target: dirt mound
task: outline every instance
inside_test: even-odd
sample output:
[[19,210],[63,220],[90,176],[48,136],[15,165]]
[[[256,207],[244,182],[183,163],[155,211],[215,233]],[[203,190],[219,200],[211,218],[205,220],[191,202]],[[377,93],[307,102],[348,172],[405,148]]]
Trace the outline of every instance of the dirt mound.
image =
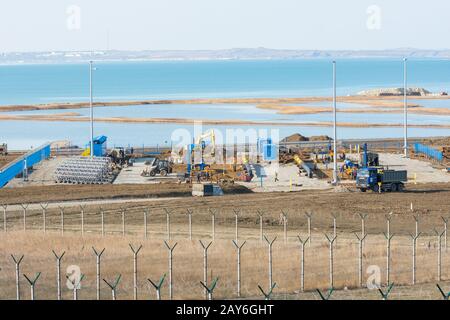
[[302,135],[298,133],[295,133],[281,140],[281,142],[294,142],[309,141],[309,138]]
[[318,136],[312,136],[308,139],[311,141],[328,141],[333,140],[332,138],[326,135],[322,135]]

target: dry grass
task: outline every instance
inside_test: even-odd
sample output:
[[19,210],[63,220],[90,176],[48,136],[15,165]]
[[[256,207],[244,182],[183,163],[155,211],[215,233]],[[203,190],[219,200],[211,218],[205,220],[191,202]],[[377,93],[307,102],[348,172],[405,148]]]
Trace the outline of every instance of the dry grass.
[[[36,293],[38,299],[56,299],[56,272],[55,259],[51,250],[58,252],[66,251],[62,266],[63,273],[69,265],[78,265],[86,276],[79,295],[81,299],[95,299],[95,258],[91,247],[106,248],[102,261],[102,277],[111,280],[120,273],[123,277],[118,290],[118,299],[133,299],[132,276],[133,269],[132,254],[128,243],[144,245],[138,259],[139,277],[139,298],[144,299],[154,298],[154,291],[150,289],[146,280],[148,277],[154,280],[159,279],[168,269],[168,253],[161,239],[144,240],[140,237],[105,236],[89,235],[81,237],[77,234],[66,234],[62,236],[55,233],[44,235],[40,232],[30,231],[26,233],[17,231],[0,235],[0,299],[15,299],[14,265],[9,254],[26,255],[22,264],[21,273],[30,274],[41,271],[42,275],[38,282]],[[199,282],[203,279],[203,251],[198,241],[180,240],[185,237],[178,233],[178,245],[174,252],[174,299],[203,299],[203,292]],[[278,233],[278,240],[274,243],[273,258],[273,279],[278,285],[276,291],[280,298],[308,298],[303,294],[297,295],[299,288],[299,246],[292,234],[286,245],[282,239],[282,235]],[[267,245],[258,241],[258,230],[248,230],[242,235],[250,239],[242,251],[242,296],[248,298],[261,297],[256,285],[268,286],[268,254]],[[221,239],[213,242],[209,252],[209,281],[218,276],[220,280],[215,293],[216,298],[235,298],[236,280],[236,251],[231,241]],[[317,288],[326,289],[329,285],[328,245],[324,236],[320,234],[314,234],[312,248],[306,248],[305,286],[308,292]],[[349,234],[340,234],[335,252],[335,288],[357,288],[357,244],[354,237]],[[411,280],[411,241],[405,237],[399,237],[392,242],[392,268],[391,279],[398,285],[408,285]],[[434,245],[434,238],[422,238],[419,243],[417,277],[419,283],[431,283],[436,277],[436,249]],[[370,265],[380,266],[382,283],[385,281],[385,242],[381,236],[369,236],[365,246],[364,270]],[[449,279],[450,275],[446,267],[450,258],[443,250],[443,279]],[[28,286],[22,277],[22,288],[23,298],[29,298]],[[110,292],[102,282],[102,298],[110,299]],[[71,292],[63,283],[63,294],[65,299],[71,299]],[[167,281],[163,289],[163,298],[168,298]],[[217,231],[231,234],[232,230],[220,229]],[[174,233],[182,227],[175,225],[173,229]],[[268,233],[272,237],[277,234],[272,231]],[[205,236],[203,241],[211,241]],[[352,291],[347,291],[351,297]]]

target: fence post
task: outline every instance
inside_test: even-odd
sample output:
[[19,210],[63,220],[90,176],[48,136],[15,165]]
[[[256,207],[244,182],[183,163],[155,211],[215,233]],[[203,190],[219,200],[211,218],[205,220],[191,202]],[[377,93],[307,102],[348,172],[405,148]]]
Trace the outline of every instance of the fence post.
[[[204,271],[204,283],[207,287],[208,283],[207,275],[208,267],[208,250],[212,243],[212,241],[208,243],[210,244],[205,245],[200,239],[199,242],[201,245],[203,249],[203,253]],[[205,297],[207,297],[208,293],[206,289],[205,292]]]
[[41,209],[42,207],[43,223],[43,231],[45,235],[46,232],[46,213],[48,205],[48,203],[46,203],[44,204],[40,203]]
[[298,238],[298,239],[300,243],[300,251],[301,255],[300,266],[300,288],[303,293],[305,288],[304,284],[305,274],[305,244],[309,241],[309,237],[304,240],[303,241],[299,235]]
[[177,243],[176,243],[171,247],[165,240],[164,243],[168,250],[169,254],[169,299],[172,300],[173,296],[173,252],[175,248],[177,245]]
[[119,274],[114,283],[109,283],[107,280],[103,279],[104,282],[110,287],[112,294],[112,300],[116,300],[116,289],[119,282],[121,278],[121,274]]
[[272,248],[273,244],[277,238],[276,236],[271,242],[265,235],[264,238],[266,241],[268,245],[268,249],[269,267],[268,273],[269,277],[269,287],[270,289],[273,285],[273,281],[272,264]]
[[417,237],[419,234],[419,215],[414,215],[413,217],[415,221],[415,236]]
[[166,208],[163,208],[166,214],[166,227],[167,237],[167,241],[169,241],[171,240],[171,236],[170,221],[170,217],[172,213],[171,211]]
[[103,238],[105,235],[104,217],[104,211],[101,207],[100,209],[101,217],[101,232]]
[[125,214],[126,208],[121,208],[122,224],[122,236],[125,237],[126,228],[125,227]]
[[135,250],[133,246],[130,244],[129,244],[131,251],[132,249],[133,255],[133,282],[134,296],[134,300],[137,300],[138,296],[137,273],[137,256],[139,252],[142,248],[142,245],[141,245]]
[[[361,220],[361,236],[363,236],[367,234],[366,231],[365,225],[365,221],[368,216],[368,214],[366,213],[364,214],[360,213],[358,214]],[[364,249],[364,242],[362,244]]]
[[361,234],[361,236],[359,236],[356,232],[355,235],[357,238],[359,243],[358,264],[358,281],[359,287],[363,287],[362,281],[363,267],[363,249],[364,241],[367,236],[367,234]]
[[394,286],[394,283],[391,283],[391,284],[387,286],[387,291],[385,292],[383,292],[381,288],[378,288],[378,290],[380,293],[382,297],[382,300],[388,300],[388,297],[392,290]]
[[188,221],[188,230],[189,240],[192,241],[192,215],[193,211],[191,209],[187,209]]
[[148,216],[149,210],[150,209],[146,208],[144,210],[144,239],[148,239]]
[[6,204],[2,204],[1,206],[3,210],[3,227],[5,234],[7,231],[7,217],[6,213],[8,205]]
[[[415,235],[410,234],[411,237],[413,242],[412,245],[412,285],[415,285],[416,281],[416,256],[417,244],[417,240],[420,235],[420,233],[419,233]],[[418,229],[416,227],[416,233]]]
[[209,209],[211,215],[212,221],[212,239],[214,242],[215,238],[215,222],[216,212],[218,212],[214,209]]
[[52,251],[56,259],[57,286],[57,300],[61,300],[61,261],[64,255],[65,255],[65,251],[60,255],[58,255],[53,249]]
[[81,274],[80,279],[77,284],[74,278],[74,280],[70,280],[70,278],[67,274],[66,276],[67,280],[69,280],[71,283],[73,287],[72,289],[73,291],[73,300],[78,300],[78,291],[80,288],[81,281],[84,279],[85,275],[83,274]]
[[29,282],[31,291],[30,298],[31,300],[35,300],[35,293],[34,291],[35,285],[41,274],[41,272],[37,272],[34,278],[32,279],[31,279],[26,275],[25,274],[23,275],[26,279]]
[[443,297],[444,300],[449,300],[450,298],[450,292],[444,292],[442,288],[438,285],[440,284],[436,284],[437,287]]
[[239,247],[238,243],[233,240],[232,241],[237,250],[237,297],[241,297],[241,250],[246,243],[246,241],[243,242]]
[[62,207],[59,207],[60,211],[61,221],[61,235],[64,236],[64,210],[66,210]]
[[84,213],[86,205],[80,205],[81,222],[81,233],[83,237],[84,235]]
[[307,218],[308,230],[308,239],[309,239],[308,243],[308,247],[312,247],[311,246],[312,241],[311,228],[312,212],[306,212],[305,214]]
[[316,289],[316,291],[319,295],[321,299],[321,300],[326,301],[328,301],[331,297],[332,293],[334,292],[334,288],[332,287],[329,289],[328,289],[327,293],[325,295],[318,289]]
[[442,233],[441,233],[436,230],[435,231],[435,232],[438,238],[437,259],[437,263],[438,277],[437,275],[438,281],[441,281],[442,277],[441,271],[442,263],[442,238],[445,232],[444,230]]
[[259,210],[257,210],[258,215],[259,217],[260,233],[260,242],[263,242],[263,217],[264,213]]
[[282,215],[283,227],[283,231],[285,245],[287,242],[287,221],[288,223],[287,213],[282,210]]
[[155,289],[156,290],[156,294],[157,300],[161,300],[161,288],[165,279],[166,275],[165,273],[161,278],[158,284],[154,283],[151,279],[147,279]]
[[[331,213],[333,220],[333,237],[336,238],[337,236],[337,216],[334,212],[332,215]],[[336,239],[334,244],[335,244],[336,248],[337,246],[337,239]]]
[[29,205],[30,204],[21,204],[21,206],[23,209],[23,230],[26,231],[26,219],[27,209]]
[[22,261],[24,257],[24,255],[23,255],[19,258],[17,258],[13,255],[11,253],[11,256],[15,264],[16,278],[16,300],[20,300],[20,264]]
[[238,224],[238,220],[240,212],[240,209],[233,209],[235,217],[235,241],[237,244],[239,240]]
[[447,229],[448,223],[448,219],[449,218],[441,217],[444,223],[444,248],[446,252],[447,250]]
[[94,253],[96,257],[96,284],[97,296],[97,300],[100,300],[100,283],[101,261],[101,257],[105,250],[105,248],[104,247],[101,251],[97,251],[93,246],[92,248]]
[[258,286],[259,289],[264,296],[266,301],[271,299],[271,294],[272,296],[273,291],[277,284],[275,283],[269,288],[269,292],[266,293],[263,288],[259,285]]
[[204,283],[201,280],[200,283],[203,286],[207,293],[207,300],[213,300],[212,295],[213,297],[213,292],[217,284],[218,280],[218,278],[214,279],[211,285],[211,287],[209,287]]
[[334,253],[333,249],[334,247],[334,243],[337,237],[337,236],[330,238],[329,237],[326,233],[325,236],[327,239],[329,243],[329,274],[330,288],[334,288]]
[[387,220],[387,233],[384,233],[384,235],[387,241],[386,246],[386,253],[387,251],[386,258],[386,285],[389,286],[390,284],[390,257],[391,245],[391,241],[394,235],[392,234],[391,236],[390,231],[390,216]]

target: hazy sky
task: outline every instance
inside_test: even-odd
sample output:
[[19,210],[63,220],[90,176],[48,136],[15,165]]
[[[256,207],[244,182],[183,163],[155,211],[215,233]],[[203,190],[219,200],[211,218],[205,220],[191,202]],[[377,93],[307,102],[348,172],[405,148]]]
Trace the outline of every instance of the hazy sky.
[[298,0],[72,0],[15,0],[2,2],[0,6],[0,51],[83,50],[121,49],[125,50],[162,49],[223,49],[241,47],[264,47],[282,49],[384,49],[404,47],[435,49],[448,48],[450,2],[442,0],[316,0],[312,1]]

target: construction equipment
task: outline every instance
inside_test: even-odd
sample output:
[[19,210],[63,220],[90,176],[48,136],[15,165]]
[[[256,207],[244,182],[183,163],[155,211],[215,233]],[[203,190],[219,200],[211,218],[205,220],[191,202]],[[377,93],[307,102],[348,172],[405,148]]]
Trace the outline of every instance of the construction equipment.
[[407,170],[401,170],[398,171],[394,170],[387,170],[382,167],[366,167],[358,170],[356,180],[356,186],[363,192],[370,190],[377,192],[383,192],[388,191],[397,192],[401,192],[404,190],[404,186],[403,182],[407,182]]
[[143,176],[149,177],[147,176],[153,177],[157,175],[158,174],[164,177],[166,176],[170,173],[172,173],[172,167],[169,161],[167,160],[162,160],[155,158],[143,171],[141,174]]
[[[364,148],[362,156],[362,167],[357,171],[356,182],[356,186],[363,192],[370,190],[377,192],[391,191],[394,192],[401,192],[404,190],[404,186],[403,182],[407,182],[407,170],[388,170],[378,166],[379,162],[378,155],[373,153],[369,156],[367,149],[367,144],[364,144]],[[376,164],[376,167],[371,165]]]
[[116,148],[111,150],[107,155],[112,161],[115,164],[121,167],[126,166],[128,166],[132,165],[131,159],[131,155],[127,153],[123,147],[118,147]]
[[[215,155],[215,134],[213,129],[205,133],[200,135],[196,138],[195,143],[186,146],[187,164],[187,175],[190,176],[193,174],[193,171],[202,172],[209,170],[210,166],[204,163],[204,152],[206,148],[206,142],[208,137],[211,142],[211,150],[210,154],[213,158]],[[198,159],[192,154],[200,150],[201,156],[200,162],[194,163]]]
[[0,145],[0,155],[6,155],[4,156],[8,155],[8,151],[7,144],[3,143],[4,144]]
[[[99,136],[94,138],[93,142],[94,146],[94,150],[93,155],[98,157],[102,157],[106,156],[107,152],[107,146],[106,141],[107,143],[107,137],[105,136]],[[83,151],[82,155],[83,157],[87,157],[91,155],[90,145],[90,141],[87,145],[86,149]]]

